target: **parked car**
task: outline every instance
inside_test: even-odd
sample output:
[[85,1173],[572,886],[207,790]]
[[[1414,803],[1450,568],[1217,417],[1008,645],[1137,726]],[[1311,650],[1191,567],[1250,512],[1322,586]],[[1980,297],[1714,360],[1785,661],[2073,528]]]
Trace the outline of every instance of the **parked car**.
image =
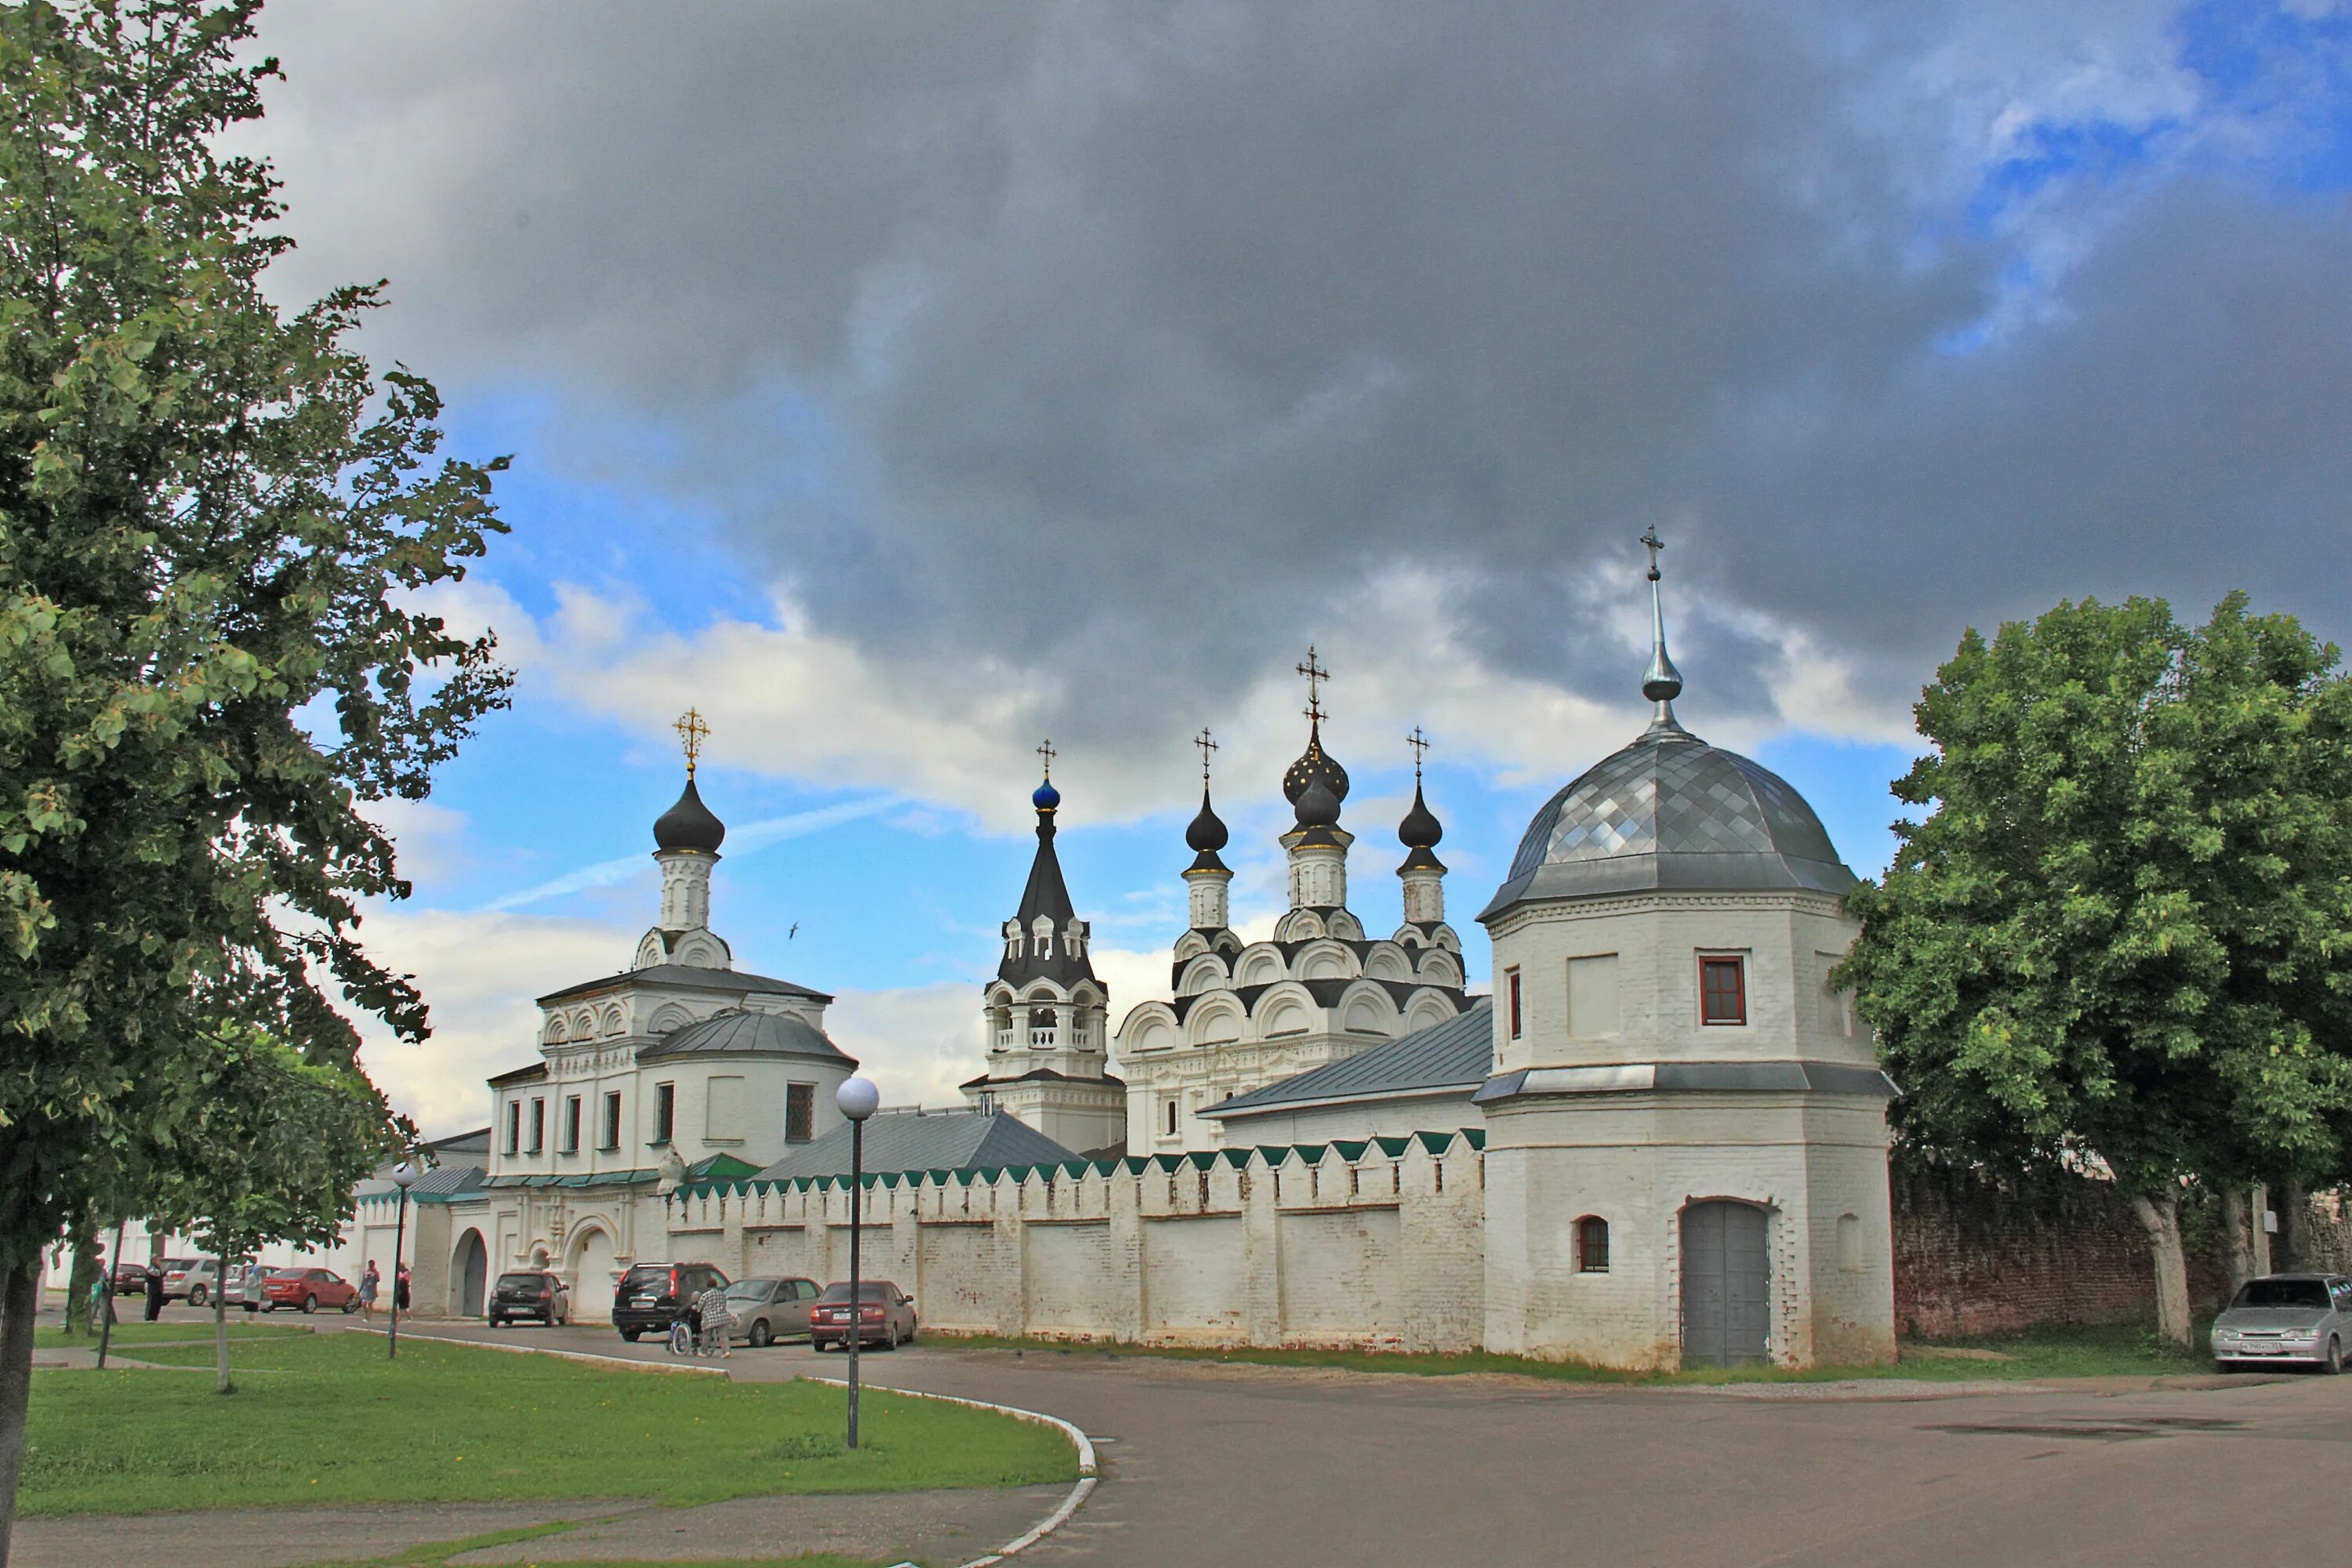
[[185,1300],[190,1295],[191,1279],[199,1269],[208,1268],[214,1264],[212,1259],[190,1258],[164,1258],[160,1265],[163,1275],[163,1294],[166,1300]]
[[[912,1300],[889,1281],[861,1281],[856,1310],[858,1343],[877,1343],[892,1350],[916,1338],[917,1321]],[[850,1331],[849,1285],[844,1280],[827,1286],[812,1312],[810,1336],[812,1349],[820,1352],[830,1346],[845,1347]]]
[[563,1325],[568,1319],[569,1297],[564,1284],[554,1273],[544,1271],[520,1271],[503,1274],[498,1279],[488,1305],[488,1323],[494,1329],[517,1319],[531,1319],[551,1327]]
[[2268,1363],[2308,1363],[2331,1374],[2341,1373],[2352,1341],[2352,1279],[2341,1275],[2275,1274],[2247,1281],[2215,1321],[2210,1342],[2217,1363],[2224,1370]]
[[114,1295],[142,1294],[145,1288],[146,1266],[139,1263],[126,1262],[117,1264],[112,1274],[111,1289]]
[[611,1321],[625,1341],[634,1342],[646,1331],[666,1332],[671,1324],[704,1290],[730,1284],[727,1276],[715,1267],[705,1263],[638,1263],[625,1273],[616,1287]]
[[360,1302],[357,1288],[331,1270],[318,1268],[288,1268],[272,1270],[264,1283],[268,1301],[259,1310],[269,1312],[283,1308],[296,1308],[310,1314],[323,1307],[336,1309],[347,1314],[356,1310]]
[[764,1347],[778,1340],[806,1337],[810,1331],[810,1311],[822,1291],[814,1281],[807,1279],[762,1277],[736,1281],[728,1288],[727,1295],[739,1333],[751,1346]]

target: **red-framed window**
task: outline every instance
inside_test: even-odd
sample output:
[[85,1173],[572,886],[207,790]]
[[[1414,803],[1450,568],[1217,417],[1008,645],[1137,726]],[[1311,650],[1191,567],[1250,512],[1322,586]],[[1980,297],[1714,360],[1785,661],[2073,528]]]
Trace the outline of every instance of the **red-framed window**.
[[1523,1026],[1521,977],[1519,970],[1510,969],[1507,973],[1508,1035],[1513,1040],[1522,1037]]
[[1702,1025],[1744,1025],[1748,1022],[1744,979],[1744,960],[1738,956],[1709,956],[1699,959]]
[[1577,1220],[1575,1229],[1576,1270],[1580,1273],[1604,1273],[1609,1271],[1609,1229],[1606,1220],[1590,1215]]

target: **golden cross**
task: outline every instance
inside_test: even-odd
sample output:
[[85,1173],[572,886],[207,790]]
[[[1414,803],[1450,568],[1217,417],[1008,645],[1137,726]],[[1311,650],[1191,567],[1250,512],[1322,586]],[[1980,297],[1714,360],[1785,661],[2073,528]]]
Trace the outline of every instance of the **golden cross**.
[[1210,774],[1211,754],[1220,747],[1211,738],[1211,731],[1204,727],[1192,742],[1202,752],[1204,788],[1209,782]]
[[1048,738],[1034,749],[1044,761],[1044,776],[1046,781],[1050,782],[1050,770],[1052,762],[1058,753]]
[[680,736],[687,761],[689,781],[693,780],[703,741],[709,732],[709,728],[695,708],[690,707],[677,721],[674,727]]
[[1416,783],[1420,783],[1423,756],[1431,744],[1420,726],[1416,725],[1408,739],[1408,744],[1415,752]]
[[1296,672],[1307,679],[1310,691],[1309,705],[1305,711],[1312,722],[1318,724],[1324,711],[1319,705],[1319,684],[1329,678],[1330,672],[1318,662],[1315,647],[1311,643],[1307,659],[1296,667]]

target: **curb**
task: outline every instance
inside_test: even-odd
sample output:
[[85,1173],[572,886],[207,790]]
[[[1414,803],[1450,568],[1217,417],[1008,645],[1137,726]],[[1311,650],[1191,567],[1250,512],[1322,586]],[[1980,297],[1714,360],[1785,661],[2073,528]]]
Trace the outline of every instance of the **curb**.
[[[933,1400],[1006,1415],[1026,1422],[1056,1427],[1073,1441],[1078,1454],[1080,1478],[1060,1505],[1045,1519],[1021,1536],[989,1553],[961,1564],[959,1568],[988,1568],[1038,1543],[1067,1522],[1097,1486],[1098,1479],[1097,1455],[1089,1437],[1073,1423],[1048,1414],[980,1400],[880,1384],[862,1385],[903,1396]],[[803,1375],[801,1380],[845,1388],[845,1379]]]
[[[640,1372],[698,1374],[727,1376],[727,1371],[719,1367],[655,1362],[521,1344],[505,1344],[421,1332],[412,1332],[412,1339],[508,1353],[546,1356]],[[384,1331],[356,1325],[341,1331],[388,1338]]]

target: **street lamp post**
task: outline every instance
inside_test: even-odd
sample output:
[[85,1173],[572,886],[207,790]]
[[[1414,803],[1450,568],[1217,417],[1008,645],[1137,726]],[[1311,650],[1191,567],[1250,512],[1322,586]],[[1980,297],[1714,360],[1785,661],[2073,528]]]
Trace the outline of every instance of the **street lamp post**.
[[398,1281],[404,1240],[405,1208],[409,1189],[418,1178],[419,1173],[411,1162],[404,1161],[394,1167],[391,1177],[398,1188],[398,1215],[396,1223],[392,1288],[392,1311],[388,1342],[388,1359],[396,1358],[400,1304]]
[[859,1388],[859,1342],[862,1336],[862,1295],[860,1287],[862,1211],[862,1140],[864,1121],[878,1108],[878,1089],[870,1080],[853,1076],[843,1082],[836,1093],[837,1104],[853,1129],[850,1242],[847,1400],[847,1447],[854,1451],[858,1446]]

